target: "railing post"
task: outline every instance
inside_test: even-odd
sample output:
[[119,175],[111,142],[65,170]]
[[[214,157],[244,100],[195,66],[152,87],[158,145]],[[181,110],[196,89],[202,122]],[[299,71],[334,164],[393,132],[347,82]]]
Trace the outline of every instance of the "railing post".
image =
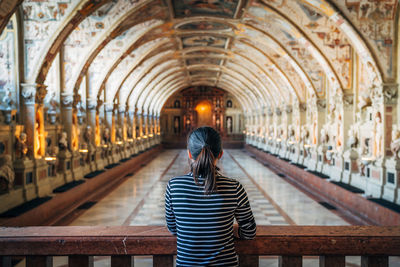
[[111,267],[132,267],[134,266],[134,262],[132,256],[128,255],[118,255],[114,256],[111,256]]
[[1,256],[0,259],[0,267],[11,267],[11,257],[7,256]]
[[361,267],[388,267],[388,256],[362,256],[361,259]]
[[319,267],[345,267],[345,256],[320,256],[319,259]]
[[302,267],[302,257],[300,256],[280,256],[279,259],[279,267]]
[[52,267],[53,265],[53,260],[51,256],[27,256],[26,259],[26,267],[35,267],[39,266],[48,267]]
[[153,267],[172,267],[173,265],[173,255],[153,255]]
[[93,267],[94,265],[93,256],[77,255],[73,255],[68,257],[68,263],[69,267]]
[[259,265],[259,256],[257,255],[239,255],[239,266],[244,267],[258,267]]

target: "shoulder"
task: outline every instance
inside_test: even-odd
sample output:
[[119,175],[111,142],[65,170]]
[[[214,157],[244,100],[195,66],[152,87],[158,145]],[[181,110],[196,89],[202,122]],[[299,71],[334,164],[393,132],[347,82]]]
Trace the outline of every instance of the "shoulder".
[[176,184],[191,182],[193,179],[194,178],[189,175],[184,175],[180,176],[177,176],[172,178],[168,181],[168,185],[171,185],[169,186]]
[[234,178],[227,177],[223,176],[218,176],[217,180],[219,184],[220,183],[229,184],[233,186],[238,187],[240,184],[240,182]]

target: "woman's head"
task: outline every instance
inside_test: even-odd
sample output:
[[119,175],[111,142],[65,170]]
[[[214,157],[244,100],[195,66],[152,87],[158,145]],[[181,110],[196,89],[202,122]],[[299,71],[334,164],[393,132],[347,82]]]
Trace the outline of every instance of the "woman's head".
[[191,132],[188,137],[188,145],[189,156],[191,160],[191,168],[196,183],[198,184],[198,176],[205,178],[204,184],[205,188],[205,193],[209,194],[216,191],[216,162],[222,155],[221,137],[217,131],[210,127],[200,127]]

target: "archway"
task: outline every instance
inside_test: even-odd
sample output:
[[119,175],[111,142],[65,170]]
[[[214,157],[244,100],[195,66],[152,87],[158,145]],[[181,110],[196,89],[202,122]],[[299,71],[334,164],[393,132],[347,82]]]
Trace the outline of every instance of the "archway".
[[212,116],[212,107],[211,103],[207,100],[202,100],[196,105],[195,109],[197,113],[197,119],[196,123],[197,127],[204,126],[211,126],[213,125]]

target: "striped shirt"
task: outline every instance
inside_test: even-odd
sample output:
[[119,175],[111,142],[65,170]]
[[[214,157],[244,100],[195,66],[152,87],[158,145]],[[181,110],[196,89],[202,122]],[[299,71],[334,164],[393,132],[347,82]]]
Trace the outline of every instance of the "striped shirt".
[[[166,220],[168,229],[172,234],[177,235],[177,253],[176,266],[238,266],[238,259],[236,254],[234,244],[233,229],[234,217],[239,224],[239,237],[243,239],[254,239],[256,231],[256,225],[246,193],[242,185],[237,181],[228,177],[217,176],[217,192],[205,196],[203,187],[196,184],[191,173],[186,175],[172,178],[168,183],[166,190],[165,199]],[[200,184],[203,184],[204,178],[199,177]]]

